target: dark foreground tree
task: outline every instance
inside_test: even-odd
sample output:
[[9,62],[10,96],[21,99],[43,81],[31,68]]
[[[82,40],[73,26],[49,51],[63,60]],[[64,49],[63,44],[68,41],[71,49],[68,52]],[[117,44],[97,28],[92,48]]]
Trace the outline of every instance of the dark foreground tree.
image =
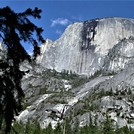
[[[4,128],[3,124],[5,124],[5,132],[7,133],[10,131],[12,122],[14,118],[14,115],[17,115],[19,111],[20,111],[22,107],[21,105],[24,95],[23,91],[21,87],[21,80],[23,76],[25,73],[19,69],[20,63],[24,61],[25,60],[31,61],[31,57],[28,54],[24,48],[21,41],[30,43],[33,45],[34,49],[33,59],[35,59],[38,54],[40,53],[39,48],[37,44],[40,42],[44,42],[42,35],[43,30],[30,21],[29,17],[33,17],[39,19],[41,18],[40,14],[41,10],[37,8],[33,9],[35,10],[30,9],[30,8],[25,11],[21,13],[16,13],[9,8],[10,7],[6,7],[4,8],[0,8],[0,39],[6,48],[7,50],[7,54],[6,59],[0,59],[0,129]],[[35,36],[33,38],[33,34],[36,34],[36,39]]]

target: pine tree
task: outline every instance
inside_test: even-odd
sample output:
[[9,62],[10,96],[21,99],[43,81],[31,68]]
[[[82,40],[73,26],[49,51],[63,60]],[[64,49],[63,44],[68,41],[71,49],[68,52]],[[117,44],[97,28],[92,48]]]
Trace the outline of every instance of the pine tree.
[[113,132],[113,125],[111,120],[106,113],[106,119],[103,124],[103,133],[106,134],[112,134]]
[[47,128],[43,130],[44,134],[54,134],[53,131],[51,123],[50,122]]
[[122,127],[122,129],[124,134],[129,134],[129,132],[130,132],[128,127],[126,126]]
[[54,134],[63,134],[61,126],[62,125],[58,122],[56,127],[54,131]]
[[41,129],[40,125],[38,121],[35,121],[34,124],[34,129],[32,133],[33,134],[41,134]]
[[118,124],[119,123],[116,123],[116,127],[115,134],[120,134],[120,130]]
[[74,121],[74,127],[73,128],[74,134],[77,134],[79,130],[79,119],[76,117]]
[[29,119],[25,126],[25,134],[29,134],[30,132],[30,122]]
[[63,123],[63,128],[64,134],[72,134],[72,130],[69,119],[67,117],[64,124]]
[[[33,17],[38,19],[42,17],[40,16],[41,10],[37,8],[33,9],[35,10],[30,9],[30,8],[25,11],[21,13],[16,13],[8,7],[3,7],[5,8],[0,8],[0,38],[2,41],[7,50],[7,55],[6,59],[0,59],[0,72],[4,72],[0,75],[0,115],[2,119],[0,126],[1,129],[4,120],[6,124],[6,128],[5,132],[7,133],[9,132],[11,128],[11,124],[14,118],[14,115],[18,115],[18,112],[22,109],[21,104],[22,101],[24,97],[24,95],[23,91],[21,87],[21,80],[25,73],[19,69],[19,64],[25,60],[29,60],[27,61],[31,62],[31,58],[30,57],[24,48],[21,41],[30,43],[33,45],[34,49],[33,59],[35,60],[37,56],[40,52],[40,50],[37,44],[40,42],[44,42],[43,38],[41,35],[43,31],[42,28],[37,27],[35,24],[30,21],[28,17]],[[37,38],[33,38],[33,33],[36,33]]]

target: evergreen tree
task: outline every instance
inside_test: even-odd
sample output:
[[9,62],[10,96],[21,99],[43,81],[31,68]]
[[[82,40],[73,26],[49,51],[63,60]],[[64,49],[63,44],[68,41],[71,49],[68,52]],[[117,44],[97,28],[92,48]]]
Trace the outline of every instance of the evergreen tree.
[[124,134],[130,134],[130,132],[127,126],[125,126],[121,128],[121,134],[123,133]]
[[34,132],[33,130],[32,134],[41,134],[41,130],[40,125],[37,121],[35,121],[34,126]]
[[74,121],[74,127],[73,128],[74,134],[77,134],[79,130],[79,119],[76,117]]
[[119,123],[116,123],[116,127],[115,134],[120,134],[120,130],[118,124]]
[[90,134],[88,130],[89,130],[89,127],[87,125],[82,128],[80,128],[79,134]]
[[66,117],[65,123],[63,125],[63,129],[64,133],[62,134],[72,134],[72,130],[69,119],[67,118]]
[[[0,39],[7,49],[7,55],[6,59],[0,59],[0,71],[4,73],[0,73],[0,115],[2,120],[0,125],[0,129],[2,127],[4,121],[6,124],[6,128],[5,132],[7,133],[9,132],[11,128],[11,124],[14,118],[14,115],[18,115],[18,112],[22,109],[21,104],[24,94],[21,87],[21,80],[25,72],[21,71],[19,68],[20,63],[24,61],[25,60],[31,61],[31,57],[28,54],[24,48],[21,41],[30,43],[33,45],[34,49],[33,59],[35,60],[37,56],[40,52],[40,50],[38,46],[38,42],[44,42],[43,38],[41,35],[42,31],[43,32],[42,28],[38,27],[29,20],[29,16],[33,17],[38,19],[42,17],[40,16],[41,10],[37,8],[33,9],[35,10],[30,9],[30,8],[25,11],[21,13],[16,13],[8,7],[3,7],[5,8],[0,8]],[[33,33],[36,33],[37,38],[33,38]]]
[[54,134],[63,134],[61,126],[62,125],[58,122],[56,127],[54,131]]
[[25,134],[29,134],[30,132],[30,125],[31,127],[29,119],[25,126]]
[[106,119],[103,124],[103,129],[102,129],[104,134],[112,134],[113,132],[113,125],[111,120],[106,113]]
[[50,122],[47,128],[43,130],[44,134],[54,134],[53,131],[51,123]]

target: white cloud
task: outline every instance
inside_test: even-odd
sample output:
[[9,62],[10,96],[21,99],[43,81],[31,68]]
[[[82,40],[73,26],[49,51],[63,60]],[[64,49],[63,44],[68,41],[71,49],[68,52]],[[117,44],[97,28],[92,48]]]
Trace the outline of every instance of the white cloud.
[[64,18],[58,18],[54,20],[50,20],[52,21],[51,26],[52,27],[57,26],[55,25],[60,25],[64,26],[69,24],[70,22],[68,19]]
[[62,33],[62,31],[60,30],[56,30],[56,34],[61,35]]

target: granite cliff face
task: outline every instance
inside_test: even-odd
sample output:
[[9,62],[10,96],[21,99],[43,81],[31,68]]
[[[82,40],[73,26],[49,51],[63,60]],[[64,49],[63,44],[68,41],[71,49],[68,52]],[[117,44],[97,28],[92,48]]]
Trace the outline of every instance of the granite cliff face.
[[[130,59],[130,54],[132,59],[133,51],[133,49],[130,49],[133,47],[134,25],[134,20],[132,19],[118,18],[114,17],[116,18],[108,18],[98,19],[77,23],[76,23],[69,25],[65,31],[59,39],[53,42],[51,40],[47,40],[46,43],[41,46],[41,50],[42,54],[38,59],[38,63],[40,63],[44,66],[48,68],[54,69],[61,72],[63,70],[70,70],[75,73],[89,75],[93,74],[97,70],[103,69],[105,67],[108,69],[115,70],[112,68],[116,68],[115,71],[119,70],[119,68],[124,68],[125,64],[129,63]],[[117,51],[121,53],[119,54],[124,56],[123,58],[119,57],[115,59],[111,58],[108,60],[111,60],[108,65],[107,60],[108,53],[110,55],[114,55],[117,57],[116,53],[113,51]],[[124,46],[123,44],[126,44],[126,41],[128,45]],[[118,63],[115,61],[119,61]],[[118,70],[117,68],[116,66],[118,66]],[[131,52],[128,51],[131,50]]]

